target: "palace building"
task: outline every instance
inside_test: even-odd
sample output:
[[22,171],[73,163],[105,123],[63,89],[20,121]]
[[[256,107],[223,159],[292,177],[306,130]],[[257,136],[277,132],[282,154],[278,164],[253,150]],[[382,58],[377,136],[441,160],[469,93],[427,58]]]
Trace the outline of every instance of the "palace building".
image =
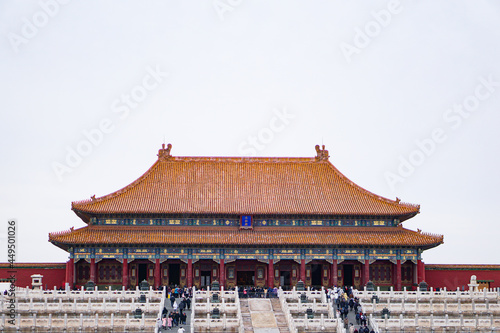
[[301,279],[308,286],[350,285],[360,288],[370,280],[377,286],[411,287],[425,279],[425,271],[421,256],[423,251],[443,244],[443,236],[405,229],[402,223],[419,213],[419,206],[383,198],[353,183],[330,163],[328,151],[316,145],[316,156],[303,158],[225,157],[172,157],[170,144],[158,151],[158,160],[141,176],[129,185],[108,195],[72,203],[72,209],[88,226],[49,234],[49,242],[70,253],[66,267],[66,281],[71,285],[83,285],[90,280],[98,285],[134,287],[144,280],[154,286],[171,285],[205,287],[215,280],[228,289],[235,286],[292,287]]

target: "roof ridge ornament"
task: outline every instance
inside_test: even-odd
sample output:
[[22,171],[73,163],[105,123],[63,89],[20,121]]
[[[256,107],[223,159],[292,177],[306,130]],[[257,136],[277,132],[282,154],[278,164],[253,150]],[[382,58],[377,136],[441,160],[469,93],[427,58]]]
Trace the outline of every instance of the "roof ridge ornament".
[[315,148],[317,153],[316,158],[315,156],[316,161],[328,161],[329,157],[329,153],[328,150],[325,149],[325,145],[322,145],[321,149],[320,150],[320,145],[316,145]]
[[165,144],[163,142],[162,147],[163,148],[159,150],[157,156],[160,158],[167,158],[171,157],[170,153],[172,146],[170,143],[167,146],[167,148],[165,148]]

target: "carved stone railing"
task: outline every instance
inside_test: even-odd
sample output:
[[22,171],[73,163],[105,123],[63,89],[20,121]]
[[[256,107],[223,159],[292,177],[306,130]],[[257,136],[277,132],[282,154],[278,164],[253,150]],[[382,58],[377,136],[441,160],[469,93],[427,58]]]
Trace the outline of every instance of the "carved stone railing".
[[[71,330],[83,330],[87,328],[114,330],[116,331],[135,330],[148,330],[156,325],[156,316],[147,318],[143,313],[141,319],[134,319],[127,313],[125,317],[119,317],[112,313],[108,316],[104,317],[98,314],[90,315],[81,314],[77,317],[69,317],[67,313],[63,317],[49,315],[42,316],[35,313],[27,315],[17,314],[14,327],[18,331],[23,331],[27,329],[35,331],[46,330],[59,332]],[[8,323],[5,314],[2,314],[0,325],[0,330],[11,329],[12,325]]]
[[286,299],[287,299],[284,293],[285,293],[280,287],[278,290],[278,297],[281,304],[282,310],[285,316],[289,330],[292,333],[296,333],[297,331],[294,320],[288,306]]
[[[153,290],[151,286],[148,291],[140,291],[138,287],[134,290],[111,290],[110,286],[108,290],[97,290],[97,286],[94,290],[86,291],[82,286],[82,290],[33,290],[29,288],[16,288],[16,298],[20,301],[26,301],[30,299],[37,300],[50,299],[54,300],[56,299],[71,300],[75,299],[79,300],[96,299],[100,300],[104,299],[111,300],[121,299],[122,300],[137,299],[142,293],[150,300],[160,300],[163,296],[163,291]],[[0,294],[0,300],[4,300],[5,296]]]
[[[496,329],[500,326],[500,289],[485,289],[481,291],[459,291],[448,291],[444,289],[436,292],[432,288],[428,291],[409,291],[405,290],[396,292],[392,290],[386,291],[355,291],[355,295],[360,299],[363,311],[369,314],[370,325],[376,332],[409,330],[432,331],[447,328],[452,331],[490,331]],[[382,317],[383,309],[388,309],[389,316]],[[373,294],[378,297],[379,303],[372,299]]]
[[[238,295],[238,291],[226,291],[221,288],[221,291],[202,291],[194,289],[193,294],[191,321],[191,332],[195,332],[198,330],[209,330],[213,331],[234,330],[243,333],[243,326],[240,305]],[[216,319],[211,317],[211,313],[216,307],[220,310],[221,317]],[[214,293],[218,293],[220,302],[216,303],[212,303],[211,300]]]
[[378,291],[355,290],[353,295],[363,301],[371,301],[372,296],[376,295],[381,301],[389,299],[404,299],[405,301],[409,301],[418,299],[420,301],[427,301],[431,299],[436,300],[451,300],[455,299],[466,300],[474,299],[479,300],[488,300],[493,301],[500,300],[500,288],[488,289],[483,289],[483,291],[460,291],[457,287],[457,290],[449,291],[445,289],[438,291],[436,291],[431,287],[429,291],[407,291],[406,288],[402,291],[394,291],[391,286],[391,290],[387,291],[381,291],[377,287]]
[[[162,290],[162,299],[161,299],[157,315],[157,319],[158,317],[161,321],[163,309],[165,305],[166,293],[166,287],[164,286]],[[159,329],[158,325],[155,324],[155,333],[159,333]]]
[[[2,314],[0,321],[0,331],[14,328],[18,331],[52,331],[59,332],[71,330],[75,331],[90,328],[106,331],[113,330],[117,331],[132,330],[144,330],[151,331],[156,325],[156,321],[162,310],[164,298],[164,291],[155,291],[151,290],[143,292],[119,290],[115,291],[110,290],[102,291],[95,290],[91,291],[62,291],[56,290],[42,291],[20,288],[16,288],[15,318],[6,315],[9,311],[9,297],[0,295],[0,307]],[[140,293],[146,295],[145,303],[138,303]],[[140,318],[134,318],[133,313],[140,308]],[[14,325],[8,321],[14,319]]]

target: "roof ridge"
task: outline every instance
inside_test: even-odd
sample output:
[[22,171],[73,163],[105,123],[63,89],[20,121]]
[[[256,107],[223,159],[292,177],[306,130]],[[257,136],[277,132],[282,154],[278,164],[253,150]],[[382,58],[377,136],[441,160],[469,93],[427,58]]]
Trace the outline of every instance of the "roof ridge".
[[241,157],[235,156],[173,156],[167,159],[163,159],[162,162],[192,162],[200,162],[204,161],[211,162],[219,162],[252,163],[258,162],[267,163],[274,163],[299,162],[311,163],[312,162],[321,162],[316,160],[316,159],[312,157],[258,157],[248,156],[250,157],[242,156]]

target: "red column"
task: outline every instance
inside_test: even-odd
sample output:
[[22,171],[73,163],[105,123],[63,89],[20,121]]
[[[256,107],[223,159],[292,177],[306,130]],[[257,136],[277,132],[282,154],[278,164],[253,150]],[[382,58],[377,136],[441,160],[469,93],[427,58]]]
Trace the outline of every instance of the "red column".
[[192,259],[188,259],[187,266],[187,287],[189,288],[193,286],[193,270]]
[[220,280],[219,282],[221,287],[224,286],[225,288],[225,272],[224,259],[220,259],[220,272],[219,274]]
[[160,270],[160,260],[158,257],[155,261],[154,278],[155,290],[156,288],[157,290],[160,285],[160,277],[161,279]]
[[274,288],[274,270],[273,259],[269,259],[268,270],[268,287],[270,288]]
[[425,266],[423,261],[422,260],[418,260],[417,263],[417,283],[419,283],[423,281],[425,281]]
[[300,274],[300,280],[304,282],[304,285],[306,285],[306,274],[305,259],[301,259]]
[[90,280],[97,284],[96,279],[96,267],[95,258],[91,258],[90,261]]
[[402,289],[401,272],[401,260],[397,260],[396,269],[396,291],[401,291]]
[[366,285],[368,283],[369,279],[369,260],[367,259],[365,259],[364,270],[364,285]]
[[67,261],[66,266],[66,280],[65,282],[69,284],[69,288],[71,289],[73,288],[74,274],[74,260],[75,259],[71,258]]
[[123,259],[122,270],[122,283],[123,287],[128,288],[129,281],[128,270],[128,263],[127,259]]
[[332,286],[338,286],[338,266],[337,261],[338,260],[334,259],[332,264],[331,267],[331,273],[332,277],[331,282],[332,280]]
[[422,261],[421,260],[422,274],[421,272],[422,277],[422,281],[425,281],[426,279],[425,263]]

